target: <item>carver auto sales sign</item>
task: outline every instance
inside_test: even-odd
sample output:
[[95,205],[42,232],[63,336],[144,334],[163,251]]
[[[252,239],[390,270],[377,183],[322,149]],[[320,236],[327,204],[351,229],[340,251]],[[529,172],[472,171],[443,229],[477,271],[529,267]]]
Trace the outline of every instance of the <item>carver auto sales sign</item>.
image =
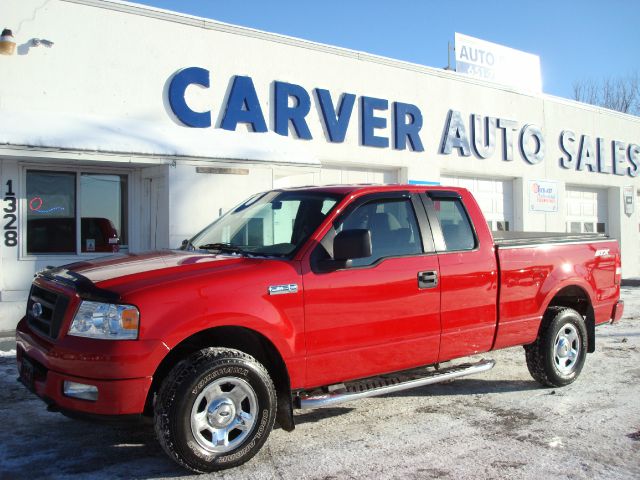
[[[529,122],[525,119],[508,118],[480,112],[449,109],[445,119],[425,119],[424,115],[433,112],[423,105],[349,92],[268,79],[268,99],[258,95],[259,90],[265,91],[264,84],[257,88],[252,77],[247,75],[235,75],[226,78],[214,76],[208,68],[193,66],[176,71],[170,80],[167,97],[172,114],[179,123],[192,128],[213,128],[231,131],[247,128],[253,133],[262,134],[269,130],[286,137],[291,136],[298,141],[320,140],[335,143],[346,142],[348,129],[358,129],[359,146],[383,149],[409,150],[418,154],[431,149],[422,159],[440,155],[485,159],[498,158],[505,162],[522,161],[526,165],[536,165],[550,159],[564,169],[595,173],[634,177],[640,176],[640,143],[637,138],[630,142],[573,130],[545,131],[544,125]],[[223,88],[228,92],[222,104],[195,105],[190,95],[193,84],[205,88]],[[497,66],[502,62],[500,51],[472,50],[466,48],[456,53],[462,58]],[[443,132],[439,144],[423,142],[423,128],[435,128]],[[540,197],[539,206],[553,203],[553,196]],[[322,133],[310,127],[310,122],[322,124]],[[546,187],[539,191],[545,195]]]

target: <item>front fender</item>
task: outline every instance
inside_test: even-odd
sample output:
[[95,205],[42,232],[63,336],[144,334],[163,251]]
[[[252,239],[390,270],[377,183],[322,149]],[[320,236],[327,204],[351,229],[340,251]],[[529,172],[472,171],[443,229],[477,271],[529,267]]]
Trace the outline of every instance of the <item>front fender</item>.
[[[242,327],[259,333],[273,344],[287,364],[304,358],[305,351],[304,334],[304,320],[302,280],[297,263],[273,260],[250,269],[233,270],[213,275],[204,275],[174,282],[167,282],[123,295],[123,301],[137,306],[140,310],[140,339],[160,339],[171,349],[186,339],[200,332],[217,327]],[[269,286],[298,284],[298,291],[277,295],[269,295]]]

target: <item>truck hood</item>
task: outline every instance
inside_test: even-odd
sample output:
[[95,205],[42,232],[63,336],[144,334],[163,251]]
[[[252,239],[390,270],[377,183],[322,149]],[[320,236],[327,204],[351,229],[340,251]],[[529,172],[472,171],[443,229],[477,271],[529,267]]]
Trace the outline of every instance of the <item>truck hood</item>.
[[150,252],[142,254],[132,254],[120,255],[79,262],[61,267],[65,272],[73,272],[80,275],[102,289],[106,289],[121,293],[140,281],[147,281],[152,278],[161,281],[165,279],[189,276],[204,273],[212,273],[216,271],[240,268],[249,264],[255,265],[265,260],[258,258],[249,258],[233,255],[221,255],[197,252],[177,251],[166,250]]

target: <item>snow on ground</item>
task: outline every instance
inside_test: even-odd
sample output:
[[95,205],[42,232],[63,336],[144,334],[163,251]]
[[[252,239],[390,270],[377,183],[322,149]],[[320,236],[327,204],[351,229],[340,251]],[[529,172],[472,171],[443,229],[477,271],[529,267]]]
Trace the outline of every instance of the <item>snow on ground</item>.
[[[533,382],[526,369],[522,348],[514,348],[482,355],[497,360],[497,367],[485,374],[336,407],[297,413],[297,428],[292,434],[276,429],[261,452],[252,461],[234,470],[199,477],[229,479],[338,479],[349,478],[536,479],[625,479],[640,477],[640,287],[622,287],[626,313],[619,324],[597,327],[597,352],[589,356],[579,381],[562,389],[543,389]],[[71,420],[59,414],[46,412],[44,404],[16,382],[15,356],[4,356],[0,358],[0,479],[39,478],[69,479],[166,478],[192,478],[163,454],[149,425],[121,426],[98,425]]]

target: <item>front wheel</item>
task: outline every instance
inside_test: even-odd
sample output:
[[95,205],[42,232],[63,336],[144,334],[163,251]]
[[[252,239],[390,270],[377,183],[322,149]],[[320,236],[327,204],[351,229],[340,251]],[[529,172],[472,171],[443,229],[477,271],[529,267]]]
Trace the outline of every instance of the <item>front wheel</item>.
[[525,346],[527,365],[530,373],[535,380],[545,386],[558,387],[568,385],[577,379],[583,367],[586,357],[588,337],[583,317],[576,311],[570,308],[562,307],[550,307],[544,315],[541,331],[537,340],[532,344]]
[[275,389],[266,369],[252,357],[237,350],[217,348],[207,348],[196,353],[179,363],[172,371],[163,383],[157,397],[154,414],[156,434],[165,452],[182,466],[197,472],[208,472],[234,467],[246,462],[256,454],[265,442],[274,424],[277,403]]

